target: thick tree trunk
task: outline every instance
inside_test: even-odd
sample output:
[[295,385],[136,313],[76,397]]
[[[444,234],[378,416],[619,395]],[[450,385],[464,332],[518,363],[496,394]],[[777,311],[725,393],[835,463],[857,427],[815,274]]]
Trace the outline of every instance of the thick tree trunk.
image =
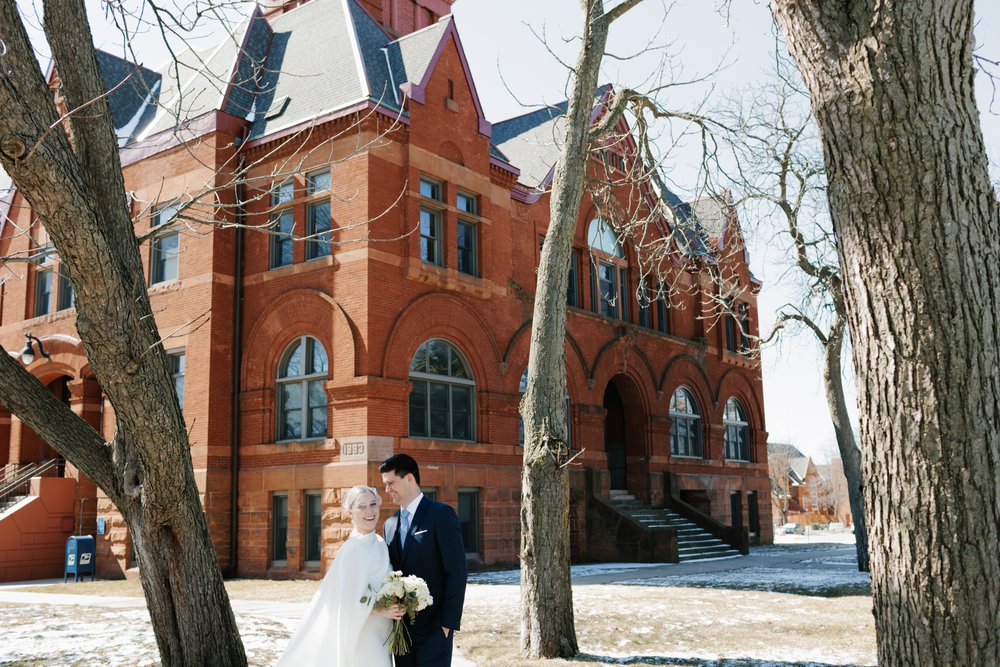
[[1000,538],[1000,379],[998,371],[1000,280],[995,261],[1000,254],[1000,214],[990,181],[973,88],[973,0],[833,2],[825,0],[773,0],[775,14],[806,83],[822,136],[829,181],[830,208],[840,244],[859,397],[874,604],[880,666],[1000,665],[1000,562],[995,551]]
[[845,476],[847,480],[849,502],[853,521],[859,571],[866,572],[870,570],[868,550],[868,538],[864,508],[861,468],[861,453],[857,445],[849,416],[842,379],[842,353],[844,342],[844,323],[838,314],[831,328],[831,334],[824,346],[824,362],[823,377],[827,400]]
[[[45,226],[73,280],[78,330],[95,375],[116,411],[117,433],[109,447],[98,435],[72,421],[75,417],[63,406],[17,400],[17,394],[38,395],[40,384],[21,369],[0,362],[4,402],[61,454],[82,468],[108,495],[125,516],[137,545],[149,611],[164,665],[246,665],[246,659],[223,583],[195,482],[186,431],[150,305],[132,221],[129,217],[117,145],[82,1],[59,3],[57,12],[46,6],[45,27],[69,110],[87,108],[60,122],[48,85],[40,71],[12,0],[0,0],[0,25],[6,53],[0,75],[0,162]],[[65,432],[53,426],[61,422],[68,428]]]
[[524,460],[522,476],[521,542],[521,652],[527,657],[570,657],[577,653],[570,575],[570,557],[568,451],[565,414],[566,372],[565,368],[566,292],[573,235],[576,230],[589,159],[591,118],[600,64],[603,57],[608,31],[601,0],[585,0],[585,29],[565,121],[565,133],[553,180],[550,208],[550,221],[540,260],[534,306],[526,392],[521,407],[525,431]]

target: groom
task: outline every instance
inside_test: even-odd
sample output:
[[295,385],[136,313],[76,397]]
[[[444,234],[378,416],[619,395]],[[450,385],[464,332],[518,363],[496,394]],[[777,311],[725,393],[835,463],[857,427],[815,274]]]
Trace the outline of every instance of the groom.
[[385,460],[379,467],[386,491],[401,509],[385,521],[384,534],[393,569],[422,578],[427,584],[434,601],[430,607],[418,613],[410,628],[412,647],[406,655],[395,657],[395,667],[448,667],[451,663],[454,632],[459,630],[466,585],[466,561],[460,526],[456,513],[449,505],[428,499],[420,492],[418,464],[410,455],[397,454]]

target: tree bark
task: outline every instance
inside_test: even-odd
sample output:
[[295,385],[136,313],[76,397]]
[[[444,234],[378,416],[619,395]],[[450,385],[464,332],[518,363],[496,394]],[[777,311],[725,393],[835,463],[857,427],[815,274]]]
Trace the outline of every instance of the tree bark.
[[823,380],[830,414],[848,488],[848,496],[853,520],[858,566],[859,571],[866,572],[870,570],[868,544],[867,524],[864,513],[863,482],[861,472],[861,453],[855,438],[848,411],[842,379],[842,352],[844,343],[845,323],[838,313],[833,321],[828,339],[824,345],[824,357]]
[[807,85],[821,134],[829,180],[829,200],[844,270],[850,332],[859,387],[860,421],[879,663],[882,667],[918,665],[1000,665],[1000,561],[995,554],[1000,535],[1000,386],[998,347],[1000,212],[987,173],[987,162],[973,90],[973,0],[831,2],[824,0],[772,0],[776,18]]
[[604,15],[603,0],[582,0],[585,18],[584,33],[567,110],[561,151],[556,166],[550,198],[550,221],[540,259],[534,305],[528,368],[527,387],[521,406],[525,435],[521,509],[521,650],[526,658],[571,657],[579,651],[574,626],[570,569],[569,490],[567,464],[569,453],[565,423],[566,372],[565,367],[566,291],[573,236],[577,226],[589,160],[591,120],[600,64],[604,54],[609,25]]
[[36,61],[13,0],[0,0],[0,28],[6,51],[0,73],[0,162],[45,226],[70,274],[76,299],[77,327],[92,369],[115,410],[118,431],[110,446],[65,408],[48,402],[16,400],[19,393],[40,398],[40,383],[6,357],[0,364],[1,397],[9,408],[99,485],[122,513],[131,530],[153,627],[164,665],[246,665],[246,658],[226,593],[195,483],[186,431],[150,305],[133,225],[128,210],[117,144],[82,0],[45,6],[45,27],[69,110],[87,108],[61,121],[46,81]]

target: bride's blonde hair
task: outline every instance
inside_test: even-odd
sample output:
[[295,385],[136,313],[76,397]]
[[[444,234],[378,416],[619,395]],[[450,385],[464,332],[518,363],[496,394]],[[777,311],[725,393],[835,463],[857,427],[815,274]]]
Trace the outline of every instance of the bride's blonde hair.
[[377,491],[374,487],[363,485],[358,485],[350,488],[344,494],[342,500],[342,507],[348,511],[352,511],[355,502],[365,493],[370,493],[375,497],[377,505],[381,507],[382,500]]

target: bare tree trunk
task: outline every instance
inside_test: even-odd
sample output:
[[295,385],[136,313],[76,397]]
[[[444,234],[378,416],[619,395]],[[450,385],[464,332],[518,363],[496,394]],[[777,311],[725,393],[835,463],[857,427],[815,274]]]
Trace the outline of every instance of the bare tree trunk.
[[842,357],[845,323],[839,315],[835,315],[828,340],[824,345],[824,358],[823,379],[829,409],[848,487],[848,496],[853,520],[858,566],[859,571],[865,572],[869,571],[868,538],[865,517],[861,470],[861,453],[857,445],[849,416],[842,378]]
[[920,665],[1000,665],[1000,562],[995,551],[1000,535],[1000,384],[997,323],[1000,282],[995,259],[1000,253],[1000,212],[987,173],[987,162],[973,90],[973,0],[832,2],[824,0],[773,0],[774,12],[808,88],[823,141],[831,212],[839,239],[861,412],[861,433],[879,663],[882,667]]
[[603,18],[603,0],[583,0],[585,17],[583,40],[576,64],[575,76],[566,114],[565,134],[553,181],[550,204],[550,221],[540,260],[534,306],[526,390],[521,407],[525,431],[521,510],[521,651],[527,657],[571,657],[577,653],[570,575],[569,491],[567,464],[569,452],[565,423],[566,372],[565,367],[566,291],[573,236],[576,229],[589,160],[591,118],[598,75],[608,33],[608,24]]
[[74,289],[78,331],[95,374],[115,410],[118,432],[110,445],[65,407],[48,400],[23,400],[46,393],[40,383],[0,350],[0,399],[61,454],[74,463],[109,495],[129,524],[141,564],[142,581],[163,665],[246,665],[245,654],[225,590],[194,477],[187,434],[150,305],[135,233],[127,206],[117,144],[82,0],[45,7],[45,32],[58,66],[62,92],[71,111],[85,108],[62,121],[12,0],[0,0],[0,18],[5,52],[0,77],[0,162],[45,226],[70,274]]

